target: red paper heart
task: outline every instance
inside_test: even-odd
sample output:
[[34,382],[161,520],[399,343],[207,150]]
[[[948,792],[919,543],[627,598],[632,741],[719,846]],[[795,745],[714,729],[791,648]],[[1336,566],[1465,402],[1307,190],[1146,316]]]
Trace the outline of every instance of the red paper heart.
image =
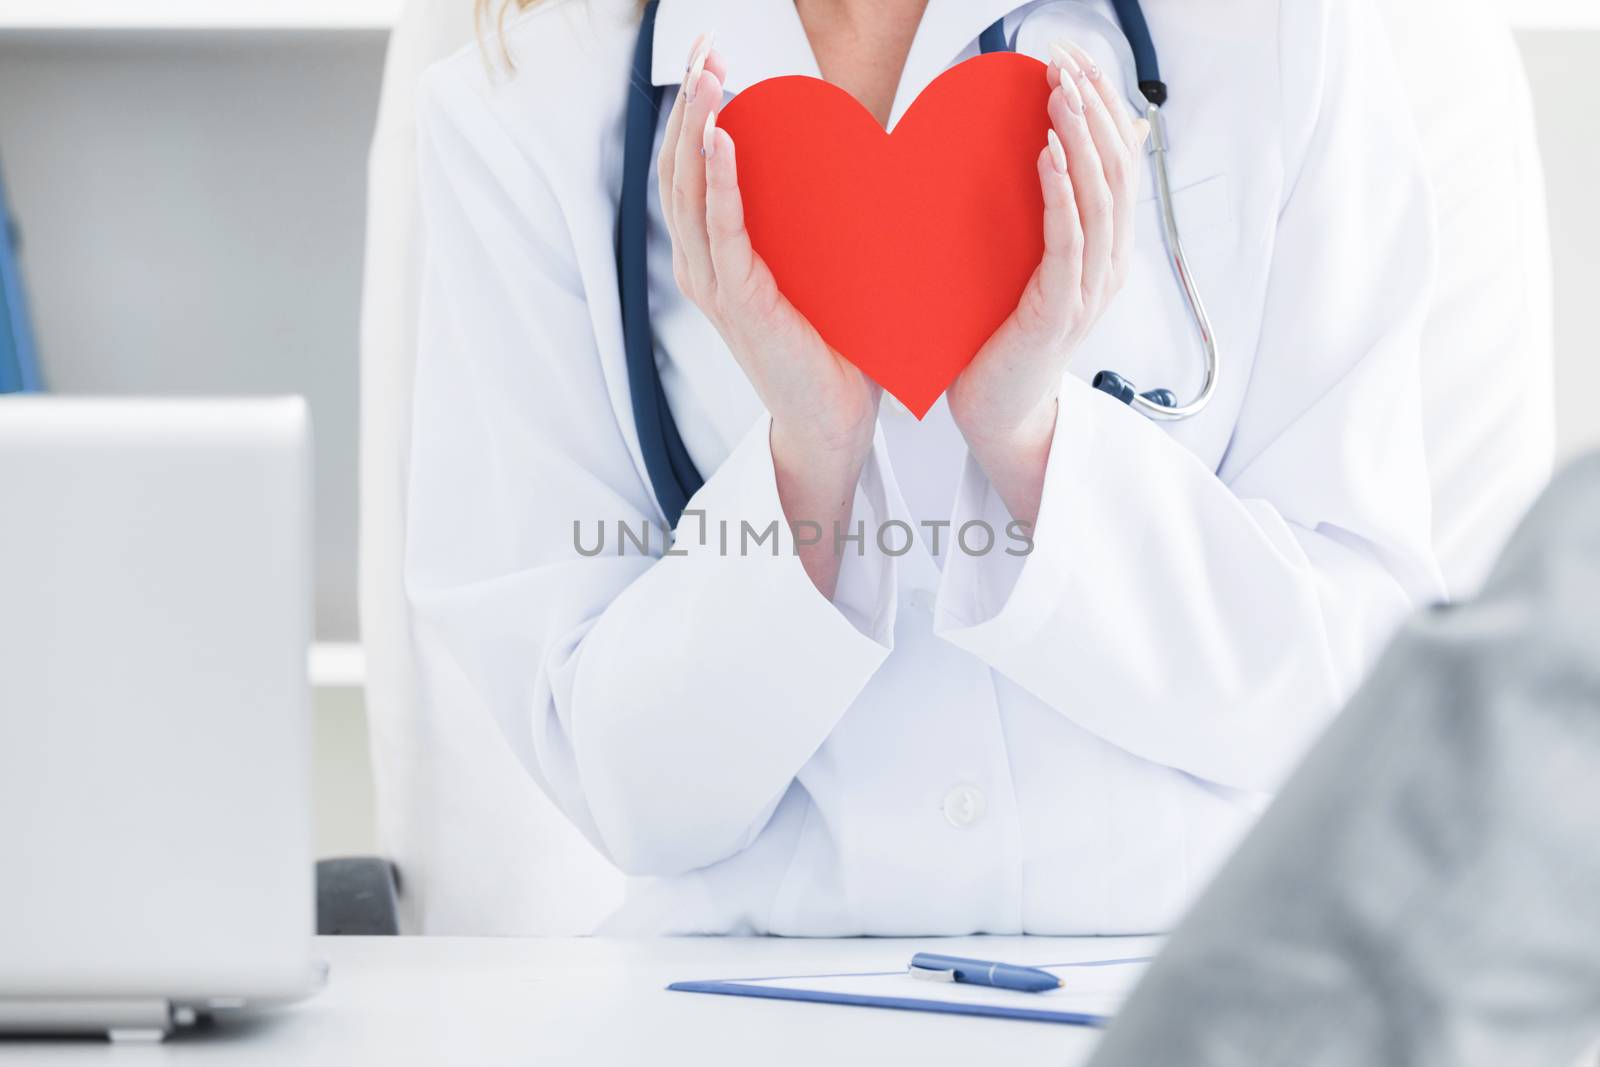
[[825,340],[921,418],[1016,306],[1025,285],[1041,259],[1043,206],[1036,164],[1049,130],[1047,68],[1035,59],[1006,52],[969,59],[940,75],[923,91],[890,134],[846,91],[818,79],[795,76],[765,80],[743,91],[725,107],[717,122],[735,140],[746,221],[754,247],[771,269],[783,293],[810,320]]

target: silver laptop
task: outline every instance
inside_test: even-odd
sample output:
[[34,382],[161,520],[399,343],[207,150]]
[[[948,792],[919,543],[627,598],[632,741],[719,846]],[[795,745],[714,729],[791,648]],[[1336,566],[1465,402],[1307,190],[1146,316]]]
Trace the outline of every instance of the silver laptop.
[[311,578],[308,418],[300,399],[148,400],[0,397],[0,1031],[105,1031],[117,1038],[152,1038],[209,1013],[293,999],[312,987],[313,875],[307,659]]

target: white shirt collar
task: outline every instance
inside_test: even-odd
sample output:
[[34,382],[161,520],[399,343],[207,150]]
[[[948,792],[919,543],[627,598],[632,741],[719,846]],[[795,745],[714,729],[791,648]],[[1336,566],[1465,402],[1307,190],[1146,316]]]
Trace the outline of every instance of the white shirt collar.
[[891,112],[890,126],[895,125],[927,85],[957,61],[977,53],[977,40],[984,29],[997,20],[1026,5],[1010,0],[929,0],[924,16],[911,45]]
[[[662,0],[657,13],[651,77],[654,85],[678,85],[682,80],[690,48],[698,35],[709,30],[716,32],[716,46],[729,66],[726,90],[735,93],[761,80],[786,75],[822,76],[792,0]],[[927,84],[960,58],[975,51],[977,36],[991,23],[1021,6],[1013,0],[930,0],[909,51],[892,111],[892,126]]]
[[676,86],[682,82],[691,46],[701,33],[715,31],[715,45],[728,65],[727,91],[735,93],[757,82],[784,75],[821,76],[793,0],[662,0],[657,13],[653,48],[652,81],[657,86]]

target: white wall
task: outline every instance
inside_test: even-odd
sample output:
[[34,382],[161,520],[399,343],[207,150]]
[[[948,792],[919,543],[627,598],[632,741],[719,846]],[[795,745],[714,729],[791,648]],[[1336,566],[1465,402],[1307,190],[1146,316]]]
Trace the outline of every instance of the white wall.
[[[355,636],[356,356],[366,143],[374,113],[385,38],[380,30],[127,32],[0,30],[0,156],[27,239],[26,266],[46,372],[53,387],[70,392],[302,392],[310,398],[317,429],[318,633],[324,641]],[[1600,125],[1591,100],[1592,72],[1600,67],[1600,30],[1520,32],[1539,111],[1554,225],[1560,446],[1565,456],[1600,444],[1600,420],[1585,412],[1600,389]],[[372,810],[359,691],[331,686],[318,693],[317,795],[321,854],[372,848]]]
[[1580,31],[1540,30],[1517,33],[1534,94],[1546,172],[1553,240],[1558,446],[1563,457],[1600,446],[1600,420],[1595,403],[1600,397],[1600,113],[1593,105],[1595,71],[1600,70],[1600,30]]

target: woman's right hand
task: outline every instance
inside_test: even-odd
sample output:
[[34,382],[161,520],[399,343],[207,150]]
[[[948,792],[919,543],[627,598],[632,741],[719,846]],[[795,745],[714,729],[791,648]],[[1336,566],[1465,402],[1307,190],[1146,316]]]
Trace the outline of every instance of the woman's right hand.
[[780,292],[770,271],[754,250],[745,227],[733,139],[714,122],[722,101],[725,66],[704,37],[695,46],[683,86],[670,115],[658,164],[661,204],[673,246],[674,275],[678,285],[716,327],[772,417],[771,445],[781,502],[790,523],[814,522],[823,532],[818,544],[799,547],[801,562],[822,594],[831,598],[837,579],[839,559],[834,547],[833,524],[848,525],[856,482],[872,445],[880,391],[861,371],[830,348],[809,322]]

